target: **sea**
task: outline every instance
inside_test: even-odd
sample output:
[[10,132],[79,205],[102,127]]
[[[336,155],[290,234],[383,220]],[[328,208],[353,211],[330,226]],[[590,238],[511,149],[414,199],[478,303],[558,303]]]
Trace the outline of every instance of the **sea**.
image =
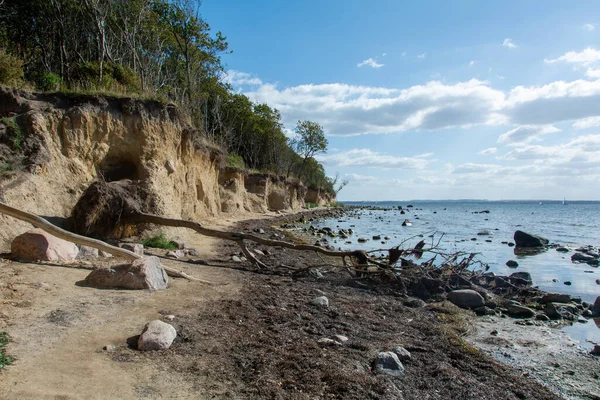
[[[376,207],[380,209],[356,209],[342,219],[320,220],[314,223],[316,228],[323,227],[354,230],[354,234],[348,239],[338,239],[333,244],[336,248],[372,250],[390,248],[403,242],[402,248],[411,248],[419,241],[425,239],[428,245],[436,242],[443,251],[454,252],[459,251],[477,253],[477,259],[489,267],[489,271],[505,276],[518,271],[525,271],[531,274],[534,285],[545,291],[569,294],[593,303],[600,294],[600,268],[571,262],[571,257],[577,247],[592,245],[596,249],[600,248],[600,201],[553,201],[549,200],[525,201],[486,201],[482,200],[436,201],[412,200],[410,201],[342,202],[349,206]],[[562,253],[553,248],[532,254],[525,254],[501,242],[513,242],[515,230],[520,230],[547,238],[551,244],[559,244],[570,249],[569,253]],[[587,323],[576,323],[563,329],[587,348],[593,347],[590,341],[600,344],[600,319],[589,319]],[[518,262],[518,267],[510,268],[506,264],[510,259]],[[368,238],[367,243],[358,243],[358,238]],[[380,235],[383,240],[372,240],[373,235]],[[401,213],[400,206],[405,213]],[[387,235],[390,239],[384,240]]]

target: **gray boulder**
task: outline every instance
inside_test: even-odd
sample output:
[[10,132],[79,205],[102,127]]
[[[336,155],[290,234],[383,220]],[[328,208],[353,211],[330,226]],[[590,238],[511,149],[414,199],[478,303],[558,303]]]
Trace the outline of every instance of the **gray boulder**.
[[524,318],[530,318],[535,316],[535,311],[527,307],[520,305],[513,304],[509,304],[506,306],[507,312],[508,314],[513,317]]
[[555,303],[567,303],[571,301],[571,296],[567,294],[555,293],[548,293],[543,296],[542,297],[539,302],[541,304],[545,304],[554,302]]
[[514,234],[514,240],[517,247],[542,247],[546,246],[549,242],[549,240],[543,237],[517,230]]
[[514,260],[510,260],[506,262],[506,265],[511,268],[515,268],[519,266],[518,262]]
[[591,310],[594,316],[600,316],[600,296],[598,296],[595,301],[591,308]]
[[11,252],[12,256],[25,261],[72,261],[77,257],[79,250],[75,244],[56,237],[40,229],[33,229],[25,233],[16,237],[11,244]]
[[396,377],[403,377],[404,375],[405,369],[398,357],[394,352],[380,352],[376,358],[374,371],[378,373],[390,375]]
[[165,350],[169,348],[177,335],[175,328],[171,325],[159,320],[154,320],[145,325],[137,343],[138,350],[144,351],[155,350]]
[[600,264],[600,260],[596,257],[593,255],[581,253],[574,253],[571,257],[571,261],[575,263],[587,263],[587,264],[596,266]]
[[393,351],[398,357],[400,361],[407,361],[412,359],[411,353],[403,347],[401,346],[397,346]]
[[525,280],[529,282],[532,282],[532,278],[530,273],[526,272],[515,272],[508,277],[512,278],[516,278]]
[[154,256],[151,256],[136,260],[130,264],[124,264],[109,268],[100,268],[93,271],[85,278],[84,283],[88,286],[99,288],[115,288],[132,289],[137,290],[142,289],[157,290],[166,289],[168,284],[168,277],[158,258]]
[[555,303],[547,303],[545,310],[546,314],[552,319],[564,319],[574,321],[579,314],[579,311],[577,307],[571,304]]
[[473,290],[469,289],[463,289],[461,290],[455,290],[447,294],[447,298],[449,301],[461,308],[470,309],[482,307],[486,304],[482,296],[477,292]]

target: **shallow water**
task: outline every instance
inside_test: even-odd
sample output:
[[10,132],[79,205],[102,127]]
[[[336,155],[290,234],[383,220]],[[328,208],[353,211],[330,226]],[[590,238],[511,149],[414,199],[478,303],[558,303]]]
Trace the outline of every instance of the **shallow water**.
[[[600,202],[568,202],[564,205],[560,202],[497,202],[477,201],[415,202],[346,202],[347,205],[375,205],[381,207],[393,207],[395,210],[361,210],[342,220],[326,220],[315,223],[315,227],[352,228],[355,233],[348,240],[352,244],[346,244],[342,238],[331,244],[337,247],[369,250],[394,246],[405,240],[404,248],[409,248],[424,238],[430,242],[432,233],[436,242],[441,237],[440,247],[448,251],[466,251],[479,253],[479,260],[489,265],[491,271],[504,276],[519,270],[531,273],[534,285],[546,291],[564,293],[581,297],[583,301],[592,302],[600,295],[600,286],[595,281],[600,278],[600,269],[589,265],[572,263],[570,257],[575,252],[561,253],[552,248],[534,255],[521,254],[501,241],[512,242],[515,230],[521,230],[548,238],[551,243],[557,243],[572,249],[590,244],[596,248],[600,247],[600,232],[598,225],[600,210]],[[582,342],[589,340],[600,343],[600,330],[591,320],[586,324],[577,323],[565,330]],[[393,238],[384,244],[370,239],[373,235],[389,236]],[[506,267],[507,260],[515,260],[520,265],[516,268]],[[370,238],[367,243],[357,243],[359,237]],[[405,219],[412,221],[412,226],[401,226]],[[407,212],[403,216],[398,209],[399,204]],[[490,236],[476,235],[483,231],[490,232]],[[473,213],[488,209],[489,213]],[[414,207],[406,209],[409,203]],[[572,282],[568,286],[563,282]],[[420,234],[424,237],[413,237]]]

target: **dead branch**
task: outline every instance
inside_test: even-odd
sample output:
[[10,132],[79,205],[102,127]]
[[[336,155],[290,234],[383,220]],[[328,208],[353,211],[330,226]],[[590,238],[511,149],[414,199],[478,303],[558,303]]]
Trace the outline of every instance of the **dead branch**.
[[[77,244],[92,247],[106,252],[116,256],[122,257],[128,260],[135,260],[143,257],[135,253],[109,244],[102,241],[75,234],[67,231],[52,224],[46,220],[38,216],[20,210],[0,202],[0,213],[5,214],[17,219],[30,223],[36,227],[41,229],[61,239]],[[181,271],[178,271],[173,268],[162,266],[169,276],[180,277],[190,280],[197,281],[208,284],[214,284],[214,283],[193,277]]]

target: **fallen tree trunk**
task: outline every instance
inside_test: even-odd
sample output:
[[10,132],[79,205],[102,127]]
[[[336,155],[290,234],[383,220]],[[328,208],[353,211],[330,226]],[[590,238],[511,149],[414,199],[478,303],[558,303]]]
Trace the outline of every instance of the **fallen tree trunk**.
[[[46,220],[38,216],[20,210],[0,202],[0,213],[8,215],[12,217],[29,223],[61,239],[77,244],[92,247],[109,253],[115,256],[119,256],[132,261],[143,257],[140,255],[122,248],[110,245],[100,240],[90,238],[67,231],[52,224]],[[184,272],[178,271],[170,267],[162,266],[170,276],[181,277],[191,280],[198,281],[209,284],[213,282],[204,281],[186,274]]]

